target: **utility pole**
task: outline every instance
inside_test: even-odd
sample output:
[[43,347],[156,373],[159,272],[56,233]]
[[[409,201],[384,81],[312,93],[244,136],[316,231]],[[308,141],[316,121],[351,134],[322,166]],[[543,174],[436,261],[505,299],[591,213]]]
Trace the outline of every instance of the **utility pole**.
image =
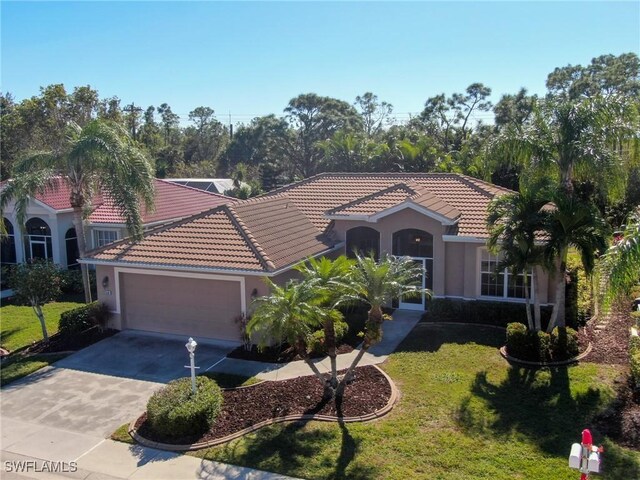
[[136,128],[139,114],[144,110],[140,107],[138,107],[132,102],[131,104],[124,107],[122,110],[129,113],[128,120],[129,118],[129,125],[131,132],[132,138],[137,141],[137,135]]
[[231,114],[229,110],[229,126],[230,136],[230,140],[233,140],[233,125],[231,121]]

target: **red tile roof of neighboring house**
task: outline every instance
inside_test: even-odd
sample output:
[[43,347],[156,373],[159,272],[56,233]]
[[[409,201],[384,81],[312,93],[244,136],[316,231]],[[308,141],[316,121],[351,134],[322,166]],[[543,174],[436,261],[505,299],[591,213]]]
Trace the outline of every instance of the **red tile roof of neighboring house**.
[[[155,211],[148,212],[143,207],[142,218],[144,224],[174,220],[201,212],[235,200],[229,197],[173,183],[159,179],[154,179],[155,197]],[[89,223],[103,223],[124,224],[125,220],[110,197],[98,194],[92,202],[93,210],[88,219]],[[57,211],[71,209],[70,199],[70,189],[66,181],[60,178],[54,185],[35,195],[36,199]]]
[[126,239],[89,253],[92,259],[130,263],[172,266],[182,266],[263,272],[271,272],[299,261],[309,256],[318,254],[333,248],[333,243],[314,226],[287,197],[276,196],[257,200],[250,200],[231,205],[224,205],[172,224],[147,232],[142,240],[136,242]]

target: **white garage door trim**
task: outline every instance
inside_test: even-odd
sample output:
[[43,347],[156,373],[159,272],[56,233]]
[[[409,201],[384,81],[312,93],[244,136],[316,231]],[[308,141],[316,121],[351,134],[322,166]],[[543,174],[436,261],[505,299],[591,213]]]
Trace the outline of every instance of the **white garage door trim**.
[[229,281],[239,282],[241,306],[241,312],[246,315],[245,281],[245,277],[221,275],[195,273],[172,271],[150,270],[131,268],[114,268],[116,305],[116,310],[112,313],[121,314],[120,293],[120,273],[126,273],[147,275],[162,276],[176,277],[196,279]]

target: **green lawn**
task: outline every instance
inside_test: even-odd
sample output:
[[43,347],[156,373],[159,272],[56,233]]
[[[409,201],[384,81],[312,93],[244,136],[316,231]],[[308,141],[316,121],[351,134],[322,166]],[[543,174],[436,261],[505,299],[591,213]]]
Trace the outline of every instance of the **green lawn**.
[[[606,407],[613,397],[612,381],[623,372],[619,367],[585,364],[568,368],[532,370],[509,366],[499,355],[496,349],[503,341],[503,332],[483,327],[421,325],[417,327],[383,367],[394,380],[402,393],[399,403],[390,415],[374,423],[345,425],[311,422],[305,425],[289,423],[271,426],[229,444],[194,453],[201,457],[309,479],[347,478],[352,479],[519,479],[572,480],[580,476],[566,466],[571,443],[579,441],[581,429],[589,426],[594,415]],[[594,431],[595,441],[605,445],[606,473],[597,477],[604,479],[640,478],[640,453],[620,448]]]
[[0,372],[0,386],[4,386],[9,383],[19,379],[49,365],[65,357],[65,353],[58,355],[36,355],[25,358],[20,358],[15,360],[7,360],[2,365]]
[[[9,304],[0,306],[0,345],[4,348],[10,351],[15,351],[34,342],[42,339],[42,329],[33,309],[29,306],[18,306]],[[66,311],[84,304],[74,301],[66,301],[64,302],[53,302],[46,304],[43,308],[49,335],[56,333],[58,329],[58,323],[60,318],[60,314]]]

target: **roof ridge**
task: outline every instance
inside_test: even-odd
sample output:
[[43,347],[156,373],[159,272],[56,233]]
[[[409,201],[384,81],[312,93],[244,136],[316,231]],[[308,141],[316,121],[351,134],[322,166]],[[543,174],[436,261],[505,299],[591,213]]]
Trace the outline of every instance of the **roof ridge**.
[[158,178],[154,178],[154,180],[159,181],[165,184],[170,185],[173,187],[177,187],[185,189],[192,191],[195,191],[202,194],[219,197],[226,199],[234,199],[234,197],[227,196],[219,193],[211,192],[186,185],[178,183],[172,182],[169,180]]
[[235,226],[239,229],[252,250],[253,250],[259,260],[263,265],[264,268],[271,270],[275,270],[276,266],[253,235],[247,226],[233,207],[232,205],[224,205],[230,213],[230,217]]
[[474,185],[485,192],[494,197],[489,188],[502,191],[504,193],[517,193],[510,189],[497,185],[491,183],[465,174],[458,174],[460,178],[465,180],[468,183]]

